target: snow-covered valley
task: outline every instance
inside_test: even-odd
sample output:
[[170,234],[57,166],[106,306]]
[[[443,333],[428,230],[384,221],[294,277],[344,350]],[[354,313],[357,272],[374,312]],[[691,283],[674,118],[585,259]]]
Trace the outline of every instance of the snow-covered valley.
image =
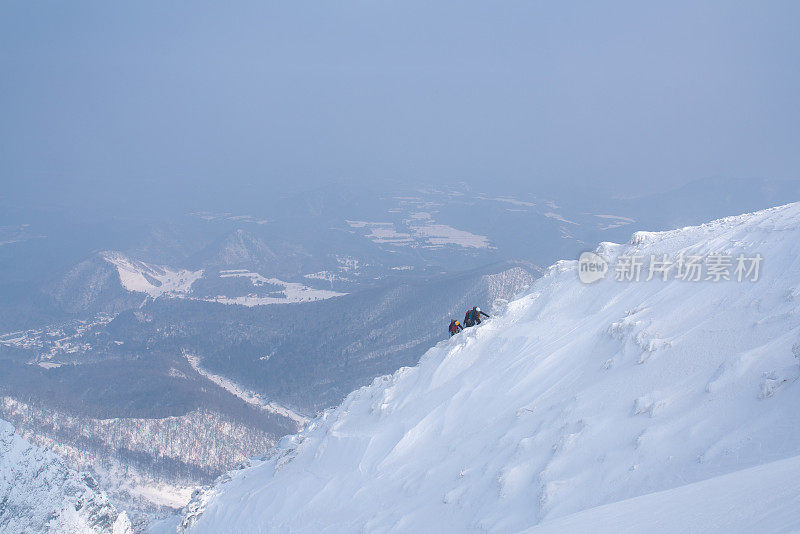
[[[718,531],[751,531],[761,524],[768,532],[800,529],[800,486],[795,482],[800,448],[800,391],[796,382],[800,374],[800,203],[674,231],[636,233],[628,245],[602,243],[595,252],[611,265],[607,277],[591,285],[579,282],[576,261],[560,261],[494,318],[430,349],[416,367],[406,367],[350,394],[340,406],[325,412],[300,433],[283,439],[269,454],[224,477],[186,507],[181,528],[189,532],[523,532]],[[699,281],[649,275],[645,260],[640,281],[628,280],[620,267],[633,258],[655,259],[706,257],[706,271]],[[763,257],[760,271],[738,280],[734,270],[737,257]],[[734,257],[728,278],[715,276],[712,257]]]

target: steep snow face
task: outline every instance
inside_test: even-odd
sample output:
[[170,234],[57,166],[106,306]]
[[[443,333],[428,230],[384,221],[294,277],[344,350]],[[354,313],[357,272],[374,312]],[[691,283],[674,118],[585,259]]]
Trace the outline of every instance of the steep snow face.
[[132,534],[131,524],[124,512],[118,514],[104,493],[99,490],[95,481],[88,474],[79,474],[69,470],[55,454],[33,446],[15,433],[12,425],[0,419],[0,532],[52,533],[97,533]]
[[[603,505],[622,511],[635,498],[659,491],[675,505],[671,508],[648,501],[651,515],[667,522],[680,509],[676,503],[722,496],[714,491],[729,484],[742,484],[716,510],[745,507],[752,519],[767,513],[748,492],[767,491],[784,480],[782,468],[766,464],[797,456],[800,446],[800,390],[797,384],[800,317],[800,203],[666,233],[637,233],[629,245],[602,244],[597,251],[613,266],[632,256],[703,256],[714,253],[763,257],[758,281],[685,281],[654,276],[650,281],[617,281],[614,266],[604,279],[586,286],[578,280],[576,260],[559,262],[501,314],[432,348],[415,368],[405,368],[349,395],[340,407],[324,413],[299,434],[286,439],[266,457],[226,477],[187,506],[182,527],[192,532],[414,532],[511,532],[549,523]],[[796,484],[773,495],[785,504],[780,527],[800,528],[800,487]],[[615,531],[619,525],[599,522],[593,530]]]
[[677,532],[771,533],[796,531],[798,522],[796,504],[800,489],[800,455],[678,487],[598,507],[543,523],[527,530],[525,534],[595,534],[599,531],[623,533],[673,534]]

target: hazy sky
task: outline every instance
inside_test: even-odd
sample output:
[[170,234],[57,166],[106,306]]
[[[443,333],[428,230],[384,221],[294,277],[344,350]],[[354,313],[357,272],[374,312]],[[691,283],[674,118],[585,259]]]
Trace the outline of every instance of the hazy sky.
[[0,174],[6,195],[24,191],[83,192],[88,184],[114,193],[133,189],[174,193],[187,184],[194,195],[247,187],[265,190],[345,179],[485,183],[498,180],[504,187],[534,189],[542,182],[608,184],[609,189],[650,190],[709,176],[800,178],[800,2],[518,2],[362,1],[340,2],[35,2],[5,1],[0,8]]

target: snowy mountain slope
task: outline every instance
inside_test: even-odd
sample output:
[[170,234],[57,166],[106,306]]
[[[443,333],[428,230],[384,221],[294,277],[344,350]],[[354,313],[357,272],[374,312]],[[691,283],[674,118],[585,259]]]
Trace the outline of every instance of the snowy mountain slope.
[[143,299],[143,295],[129,291],[122,286],[116,266],[108,261],[100,254],[96,254],[74,266],[59,279],[46,288],[46,294],[51,298],[46,300],[48,311],[61,310],[71,315],[76,315],[83,319],[88,315],[94,315],[98,313],[115,314],[122,310],[138,307]]
[[174,270],[168,267],[150,264],[132,259],[119,252],[108,251],[101,254],[103,258],[117,268],[120,281],[123,287],[128,291],[144,293],[154,298],[163,295],[181,295],[189,292],[193,283],[203,276],[203,270],[194,271],[183,269]]
[[16,434],[12,425],[0,419],[0,532],[37,533],[96,533],[131,534],[131,524],[125,513],[118,513],[110,503],[106,495],[98,489],[96,483],[90,476],[77,473],[68,469],[56,455],[46,450],[35,447]]
[[527,530],[525,534],[596,533],[600,524],[607,531],[618,533],[646,533],[653,534],[723,532],[788,532],[797,529],[797,497],[800,493],[800,455],[675,488],[594,508],[548,522]]
[[[684,498],[710,498],[719,484],[745,484],[714,510],[726,510],[760,488],[768,492],[775,469],[741,470],[797,456],[800,446],[798,367],[800,318],[800,203],[665,233],[636,233],[628,246],[604,243],[596,250],[613,266],[606,278],[590,286],[578,282],[576,261],[557,262],[524,296],[510,303],[504,313],[429,350],[417,367],[403,369],[349,395],[338,408],[327,411],[299,434],[285,439],[268,456],[223,479],[187,506],[182,528],[191,532],[296,532],[519,531],[596,507],[672,489]],[[719,253],[763,258],[758,281],[663,281],[659,275],[648,281],[616,281],[615,269],[631,256],[681,256]],[[800,528],[800,489],[795,485],[772,494],[786,506],[780,528]],[[599,524],[594,530],[616,531],[619,524]],[[722,522],[708,525],[721,532],[731,524]]]

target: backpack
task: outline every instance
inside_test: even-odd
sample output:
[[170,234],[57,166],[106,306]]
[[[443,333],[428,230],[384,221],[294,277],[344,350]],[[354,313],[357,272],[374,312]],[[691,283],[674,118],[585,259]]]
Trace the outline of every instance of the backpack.
[[473,309],[468,309],[465,315],[464,324],[466,326],[471,326],[474,324],[473,313]]

